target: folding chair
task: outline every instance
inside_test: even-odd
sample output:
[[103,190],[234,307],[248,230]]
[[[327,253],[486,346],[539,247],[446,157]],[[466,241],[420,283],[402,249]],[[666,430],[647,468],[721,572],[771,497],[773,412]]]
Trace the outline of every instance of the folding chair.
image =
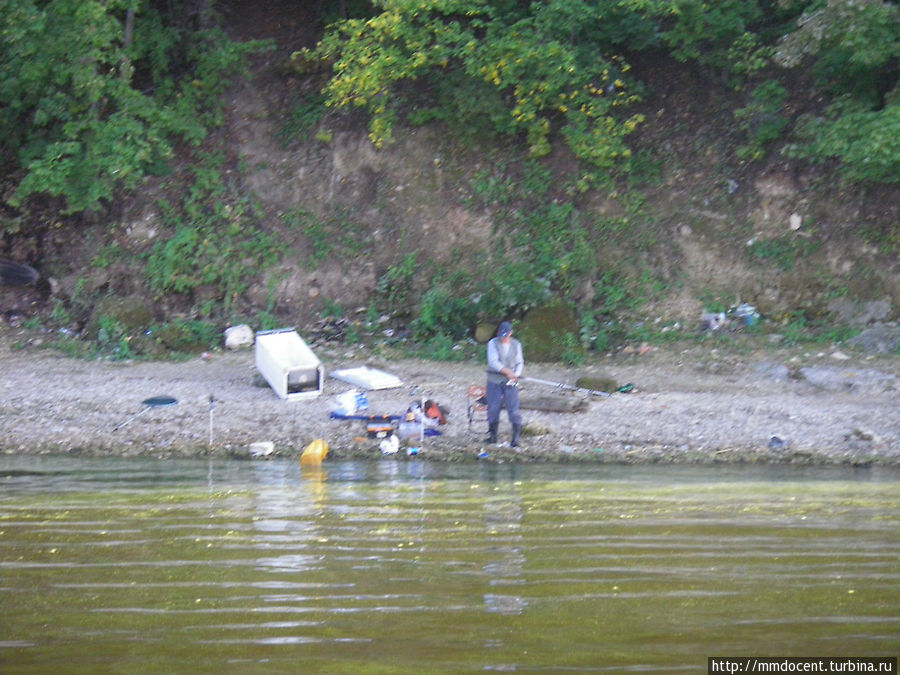
[[473,385],[469,387],[467,394],[467,411],[468,429],[469,433],[473,433],[473,424],[477,421],[483,421],[486,425],[487,421],[487,410],[486,387],[478,385]]

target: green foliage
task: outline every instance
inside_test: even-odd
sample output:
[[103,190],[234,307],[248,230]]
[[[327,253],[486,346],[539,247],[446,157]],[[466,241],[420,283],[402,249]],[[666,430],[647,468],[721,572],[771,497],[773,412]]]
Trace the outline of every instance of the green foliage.
[[490,266],[481,274],[482,279],[477,288],[479,299],[478,308],[487,316],[500,316],[514,313],[520,314],[542,303],[552,295],[550,279],[541,275],[525,260],[509,260],[497,265]]
[[735,87],[739,88],[743,82],[768,66],[775,51],[774,47],[761,44],[759,35],[751,32],[745,32],[735,40],[729,48],[726,55],[727,67],[733,78]]
[[183,353],[213,348],[221,342],[221,331],[215,323],[203,320],[177,318],[166,323],[153,325],[148,334],[157,340],[171,351]]
[[[642,273],[624,261],[601,259],[597,246],[616,238],[629,239],[632,231],[628,218],[642,216],[643,205],[626,194],[621,199],[628,209],[628,215],[599,223],[586,224],[582,213],[569,198],[560,193],[552,171],[539,161],[530,160],[519,166],[486,167],[475,173],[470,184],[476,207],[490,209],[497,230],[490,249],[501,253],[487,256],[469,277],[457,272],[452,264],[439,271],[419,300],[418,314],[412,323],[413,335],[417,340],[441,333],[459,340],[483,317],[522,316],[555,297],[573,306],[579,300],[585,277],[598,279],[593,304],[579,308],[580,322],[566,331],[578,346],[604,348],[624,339],[624,330],[617,323],[617,317],[633,311],[657,293],[658,288],[650,271]],[[561,332],[556,339],[559,354],[566,352],[570,361],[577,358],[573,344],[565,345]]]
[[756,41],[747,31],[763,13],[756,0],[677,0],[671,4],[671,23],[663,38],[676,58],[683,61],[694,60],[712,69],[719,70],[735,63],[735,69],[746,71],[749,64],[751,71],[754,67]]
[[563,362],[570,366],[579,366],[584,364],[586,359],[586,354],[578,336],[571,332],[567,332],[562,335],[561,345],[562,347],[560,357]]
[[811,336],[807,324],[807,320],[802,313],[795,312],[785,318],[781,331],[783,344],[790,346],[811,341]]
[[774,239],[754,241],[749,248],[751,258],[761,262],[773,264],[778,268],[787,271],[793,269],[797,262],[812,253],[819,248],[819,243],[808,239],[789,235],[785,235]]
[[410,307],[416,306],[416,313],[410,324],[413,338],[418,341],[427,340],[440,335],[456,341],[468,335],[480,317],[521,314],[551,298],[550,285],[546,278],[535,277],[533,269],[525,262],[507,261],[501,265],[485,263],[482,269],[470,277],[454,270],[452,266],[440,271],[432,281],[430,287],[419,296],[411,299]]
[[318,93],[308,97],[302,102],[294,106],[287,114],[277,135],[286,142],[296,139],[302,140],[308,137],[309,133],[320,123],[327,111],[324,96]]
[[113,242],[98,251],[91,262],[91,266],[99,268],[109,268],[115,260],[119,259],[125,254],[121,247],[117,242]]
[[309,260],[314,267],[320,262],[336,255],[347,258],[357,257],[366,251],[371,245],[371,238],[360,234],[367,231],[341,213],[323,221],[314,212],[304,209],[295,209],[282,214],[282,221],[290,228],[302,231],[309,244]]
[[509,119],[508,107],[500,90],[479,78],[470,77],[463,70],[450,70],[439,77],[428,77],[429,97],[418,93],[403,96],[397,99],[397,106],[402,108],[410,125],[423,125],[436,120],[444,123],[461,142],[477,143],[478,139],[495,134],[512,134],[514,130]]
[[[185,31],[166,24],[165,18],[147,1],[53,0],[0,0],[0,51],[4,64],[0,78],[0,140],[4,156],[12,160],[17,183],[9,203],[20,208],[30,196],[45,195],[62,198],[66,214],[98,209],[120,188],[133,189],[150,170],[158,170],[161,160],[171,155],[173,142],[179,138],[195,143],[203,139],[207,128],[221,121],[221,95],[231,75],[239,70],[248,51],[259,47],[259,43],[238,46],[218,31]],[[134,39],[126,45],[123,36],[126,5],[136,11]]]
[[896,257],[900,257],[900,222],[891,222],[878,224],[874,223],[865,223],[860,225],[857,231],[863,240],[875,246],[881,253],[888,254],[892,254]]
[[74,323],[74,318],[69,309],[60,298],[53,298],[53,306],[49,316],[54,323],[67,329],[68,325]]
[[880,0],[865,0],[860,2],[812,3],[801,19],[797,30],[787,36],[778,49],[775,60],[785,67],[795,67],[809,59],[813,59],[820,82],[838,97],[824,115],[807,117],[800,123],[799,132],[804,143],[789,147],[789,155],[821,161],[839,158],[841,171],[851,180],[896,183],[900,176],[900,90],[897,84],[897,63],[900,58],[900,8],[897,4]]
[[204,164],[192,168],[193,181],[182,203],[161,202],[164,219],[173,231],[167,239],[156,244],[147,261],[147,274],[152,287],[157,293],[191,293],[202,287],[214,289],[213,297],[198,310],[204,314],[228,317],[238,296],[261,270],[279,260],[282,248],[274,236],[261,230],[255,223],[258,217],[253,204],[228,183],[222,173],[222,157],[209,156]]
[[457,344],[450,335],[436,334],[426,340],[422,351],[424,356],[430,359],[441,361],[460,361],[465,357],[465,353],[457,348]]
[[313,262],[317,263],[329,257],[335,249],[335,243],[329,231],[318,219],[315,214],[304,209],[290,211],[282,215],[283,222],[292,228],[302,230],[308,239],[310,246],[310,257]]
[[[616,110],[638,100],[627,80],[630,67],[614,49],[630,39],[645,44],[653,33],[653,21],[643,13],[647,0],[597,6],[577,0],[559,0],[529,5],[487,3],[482,0],[383,0],[373,3],[383,11],[367,19],[353,19],[334,24],[314,51],[298,52],[297,59],[317,58],[332,65],[333,74],[325,88],[328,104],[338,107],[363,107],[371,114],[370,137],[377,146],[390,141],[397,113],[395,93],[402,82],[426,82],[436,87],[436,103],[411,117],[418,122],[432,117],[450,119],[453,111],[473,105],[478,114],[465,118],[490,120],[495,132],[523,135],[533,156],[546,155],[550,150],[551,127],[558,119],[564,136],[577,156],[598,167],[609,168],[631,156],[624,140],[644,118],[636,114],[620,119]],[[479,96],[459,96],[464,86]],[[446,82],[453,83],[454,96],[447,96]]]
[[342,306],[330,298],[325,298],[323,301],[323,308],[321,314],[323,318],[343,318],[345,315],[345,311]]
[[863,0],[859,2],[843,2],[811,3],[798,23],[798,29],[785,37],[776,54],[776,59],[782,66],[791,67],[799,65],[806,59],[813,59],[818,77],[836,92],[847,93],[871,106],[877,105],[885,93],[884,84],[896,81],[896,61],[900,54],[900,8],[894,3],[877,0]]
[[[450,264],[439,272],[419,300],[418,314],[411,324],[414,340],[426,340],[439,334],[458,341],[483,317],[531,315],[530,310],[556,300],[573,306],[580,280],[592,276],[598,279],[592,305],[579,308],[577,321],[567,328],[558,330],[548,337],[554,356],[576,365],[584,356],[584,348],[607,349],[626,340],[629,330],[622,321],[638,310],[648,299],[658,296],[660,285],[650,270],[640,271],[626,261],[599,261],[595,242],[610,235],[602,226],[592,233],[581,221],[581,216],[573,204],[560,199],[546,201],[552,184],[543,171],[532,166],[519,178],[493,180],[490,185],[507,185],[511,194],[492,194],[495,210],[502,234],[498,232],[496,246],[510,252],[499,259],[487,258],[469,278]],[[626,230],[617,231],[617,236],[626,236]],[[533,202],[528,199],[531,193],[538,198]]]
[[512,177],[500,175],[489,169],[478,169],[474,172],[469,184],[473,197],[473,204],[479,207],[502,206],[508,205],[513,197],[514,183]]
[[580,313],[579,320],[579,341],[582,347],[586,349],[606,350],[609,346],[608,335],[602,329],[601,324],[596,313],[590,310],[585,310]]
[[346,344],[358,344],[363,340],[358,325],[354,323],[347,324],[344,340]]
[[389,312],[399,316],[407,315],[416,303],[415,274],[417,270],[417,254],[413,252],[406,255],[400,263],[390,266],[379,278],[376,283],[375,294],[378,304]]
[[611,349],[629,340],[637,341],[648,338],[641,336],[641,328],[628,323],[647,302],[659,298],[668,286],[659,280],[652,269],[636,269],[632,263],[613,259],[605,262],[603,268],[596,276],[594,287],[594,300],[590,306],[581,309],[579,339],[584,347],[600,351]]
[[[633,271],[622,267],[611,266],[606,268],[599,276],[595,284],[595,295],[594,308],[599,315],[610,318],[631,312],[644,303],[648,296],[647,278],[637,279]],[[625,262],[624,267],[629,263]]]
[[844,324],[822,326],[823,327],[819,334],[819,339],[824,343],[843,343],[858,335],[863,331],[863,327]]
[[734,116],[740,128],[747,135],[748,143],[738,148],[737,153],[740,158],[755,160],[762,158],[768,145],[779,139],[788,124],[788,120],[783,113],[783,108],[788,92],[780,83],[770,80],[759,85],[753,91],[748,105],[735,111]]
[[821,317],[811,317],[799,309],[787,314],[782,320],[782,324],[778,330],[781,337],[781,343],[788,346],[806,345],[824,345],[842,343],[859,334],[863,328],[844,324],[834,324]]
[[99,328],[96,341],[93,347],[96,355],[107,357],[117,360],[124,360],[133,358],[134,354],[131,344],[133,337],[125,326],[113,318],[103,315],[98,318]]
[[850,179],[863,182],[895,183],[900,181],[900,102],[890,104],[879,110],[866,110],[853,101],[846,99],[831,107],[828,117],[807,117],[801,123],[798,132],[807,143],[791,145],[787,150],[789,155],[821,161],[836,158],[841,161],[840,170]]
[[417,340],[428,339],[440,335],[446,336],[453,340],[463,339],[477,320],[477,303],[473,303],[470,298],[459,294],[452,286],[442,283],[436,283],[424,293],[420,301],[418,314],[411,324],[412,336]]

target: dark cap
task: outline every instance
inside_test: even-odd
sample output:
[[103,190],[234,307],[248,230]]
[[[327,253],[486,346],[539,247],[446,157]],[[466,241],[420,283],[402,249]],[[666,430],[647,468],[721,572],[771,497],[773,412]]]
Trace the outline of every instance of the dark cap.
[[499,326],[497,332],[497,337],[508,337],[512,332],[512,326],[510,322],[504,320]]

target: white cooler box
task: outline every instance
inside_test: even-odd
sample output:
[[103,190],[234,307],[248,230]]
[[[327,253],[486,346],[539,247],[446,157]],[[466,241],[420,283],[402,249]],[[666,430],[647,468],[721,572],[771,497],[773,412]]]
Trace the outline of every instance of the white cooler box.
[[295,330],[291,328],[257,332],[255,343],[255,359],[256,367],[279,397],[286,400],[299,400],[317,397],[323,392],[324,369],[320,361]]

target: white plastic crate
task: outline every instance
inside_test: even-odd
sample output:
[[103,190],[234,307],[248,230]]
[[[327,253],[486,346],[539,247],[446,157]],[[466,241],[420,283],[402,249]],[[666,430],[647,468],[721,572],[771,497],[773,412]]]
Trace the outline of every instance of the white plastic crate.
[[308,399],[318,397],[322,392],[324,376],[324,367],[309,347],[293,328],[257,332],[255,343],[255,359],[256,367],[279,397],[288,401]]

